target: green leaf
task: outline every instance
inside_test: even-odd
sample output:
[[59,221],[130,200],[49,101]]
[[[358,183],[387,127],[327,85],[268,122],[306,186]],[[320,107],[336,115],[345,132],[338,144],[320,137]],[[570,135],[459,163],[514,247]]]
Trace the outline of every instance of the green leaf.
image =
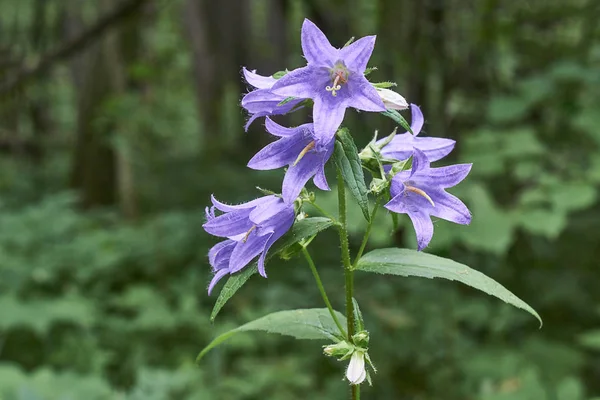
[[368,197],[368,189],[365,182],[362,166],[358,153],[358,151],[348,130],[343,128],[338,131],[337,136],[338,139],[335,144],[334,158],[337,168],[340,170],[345,182],[353,196],[357,201],[361,209],[366,220],[369,221],[370,217]]
[[393,120],[409,132],[414,134],[409,124],[399,112],[395,110],[388,109],[387,111],[381,113],[381,114],[390,118]]
[[[248,323],[220,335],[215,339],[199,353],[196,362],[200,361],[202,357],[212,349],[239,332],[252,331],[264,331],[270,333],[276,333],[291,336],[297,339],[306,339],[310,340],[325,339],[336,339],[340,334],[336,325],[331,316],[326,308],[319,309],[309,309],[289,310],[277,312],[270,314]],[[340,313],[336,311],[336,315],[342,325],[346,324],[346,318]]]
[[375,250],[363,256],[357,265],[357,269],[362,271],[403,276],[413,276],[429,278],[442,278],[450,280],[455,280],[496,297],[514,306],[530,313],[538,319],[541,327],[542,320],[535,310],[497,282],[481,273],[455,261],[429,254],[407,249],[388,248]]
[[[295,244],[305,238],[313,236],[333,225],[333,221],[327,218],[321,217],[314,217],[312,218],[306,218],[295,223],[290,232],[276,242],[274,246],[267,256],[266,261],[270,260],[274,255]],[[255,262],[238,273],[233,275],[229,278],[221,291],[212,311],[210,319],[214,321],[217,315],[229,299],[247,282],[250,277],[258,271],[256,262]]]
[[384,82],[372,83],[373,86],[377,88],[383,88],[385,89],[397,86],[397,83],[388,81],[386,81]]

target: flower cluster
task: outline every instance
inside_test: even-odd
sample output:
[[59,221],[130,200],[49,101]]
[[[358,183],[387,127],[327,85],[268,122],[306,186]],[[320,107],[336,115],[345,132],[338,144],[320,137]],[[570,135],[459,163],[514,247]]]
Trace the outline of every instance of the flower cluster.
[[[258,152],[248,163],[248,167],[258,170],[267,170],[287,167],[280,195],[270,195],[239,205],[226,205],[212,198],[212,207],[206,209],[207,222],[203,226],[208,233],[225,239],[210,250],[209,259],[214,275],[208,289],[210,293],[219,280],[242,269],[257,257],[259,274],[265,276],[265,257],[271,246],[292,227],[298,211],[298,197],[310,178],[319,189],[330,190],[325,175],[325,165],[334,153],[336,134],[342,123],[347,108],[372,112],[407,109],[409,105],[402,96],[380,85],[371,83],[364,75],[375,44],[375,36],[364,37],[339,49],[332,46],[322,31],[309,20],[304,20],[301,37],[303,54],[307,62],[306,66],[272,76],[263,76],[244,68],[244,78],[253,89],[243,97],[241,104],[250,116],[245,128],[258,118],[265,117],[266,130],[278,139]],[[470,212],[459,199],[444,190],[462,181],[470,171],[470,164],[431,168],[430,162],[437,161],[451,152],[455,144],[454,140],[418,136],[424,124],[424,118],[418,106],[411,104],[412,118],[411,132],[396,135],[371,143],[368,150],[387,163],[381,165],[382,177],[389,188],[390,201],[384,206],[392,212],[408,214],[415,228],[419,251],[427,246],[433,234],[432,216],[463,224],[470,223]],[[278,125],[269,117],[288,113],[312,105],[312,122],[291,128]],[[412,170],[394,169],[394,161],[412,159]],[[363,381],[362,368],[350,368],[354,381]],[[357,355],[353,359],[356,365],[363,360]]]

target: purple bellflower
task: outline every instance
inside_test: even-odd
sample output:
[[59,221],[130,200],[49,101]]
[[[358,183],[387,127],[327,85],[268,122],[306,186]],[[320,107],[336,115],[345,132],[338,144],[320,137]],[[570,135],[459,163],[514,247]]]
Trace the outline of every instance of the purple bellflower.
[[[418,136],[424,124],[424,117],[419,107],[414,104],[410,105],[412,114],[411,123],[411,127],[413,134],[406,132],[402,134],[398,134],[386,145],[382,148],[381,153],[384,157],[400,160],[405,160],[409,158],[413,155],[413,150],[417,149],[423,152],[427,157],[430,162],[439,160],[449,154],[453,149],[455,145],[455,141],[451,139],[430,137],[420,137]],[[386,138],[376,141],[376,145],[382,145]]]
[[400,171],[392,179],[390,190],[392,198],[385,206],[389,211],[408,214],[413,224],[417,237],[418,251],[423,250],[429,243],[433,235],[433,224],[430,217],[433,216],[460,224],[469,224],[471,220],[470,212],[464,203],[456,197],[448,193],[443,189],[455,186],[465,178],[470,171],[472,164],[461,164],[438,168],[430,168],[430,163],[425,154],[421,150],[415,149],[413,157],[412,171]]
[[[265,265],[266,255],[272,245],[291,228],[295,219],[294,204],[285,203],[280,197],[273,195],[268,195],[240,205],[226,205],[212,197],[213,206],[206,209],[207,222],[203,226],[206,232],[215,236],[228,238],[209,249],[209,261],[215,274],[209,285],[208,290],[209,295],[218,281],[228,274],[232,274],[239,271],[249,264],[254,258],[260,255],[258,262],[258,272],[266,278]],[[222,215],[215,215],[215,209],[221,211]]]
[[245,126],[246,132],[254,120],[260,117],[271,115],[281,115],[290,112],[301,103],[304,99],[297,98],[281,104],[288,97],[272,93],[271,88],[278,80],[269,76],[262,76],[254,72],[243,68],[244,77],[249,84],[256,88],[244,96],[241,103],[242,107],[250,113],[250,117]]
[[365,111],[381,112],[386,110],[383,101],[377,91],[365,77],[364,73],[374,47],[376,36],[370,36],[364,37],[341,49],[337,49],[332,46],[322,31],[311,21],[305,19],[302,28],[301,38],[303,53],[308,62],[307,66],[290,71],[273,85],[271,91],[278,95],[300,98],[309,98],[314,101],[313,120],[317,141],[323,144],[328,143],[334,136],[344,117],[345,109],[349,107]]
[[293,128],[287,128],[277,124],[270,119],[266,117],[266,128],[268,132],[281,138],[266,146],[249,161],[248,166],[253,169],[260,170],[267,170],[280,168],[287,165],[289,166],[282,185],[282,195],[285,202],[293,203],[307,182],[312,178],[315,185],[322,190],[329,190],[324,171],[325,165],[334,151],[335,137],[325,144],[317,143],[313,124],[309,123]]

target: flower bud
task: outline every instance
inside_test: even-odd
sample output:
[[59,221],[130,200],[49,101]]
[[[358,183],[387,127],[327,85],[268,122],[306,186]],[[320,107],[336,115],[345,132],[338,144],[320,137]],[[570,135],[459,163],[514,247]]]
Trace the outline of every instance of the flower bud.
[[369,339],[369,334],[368,332],[363,330],[359,332],[352,336],[353,343],[358,347],[365,349],[368,347]]
[[324,354],[329,356],[342,358],[347,356],[351,354],[355,349],[353,345],[345,341],[339,341],[341,342],[324,347]]
[[386,108],[390,109],[399,110],[403,110],[408,109],[409,105],[403,96],[391,90],[382,88],[376,88],[376,89],[384,104]]
[[358,350],[353,353],[349,364],[346,373],[346,377],[351,384],[356,385],[360,384],[366,379],[366,374],[364,352]]
[[377,195],[383,192],[389,185],[389,181],[385,179],[373,178],[373,179],[370,184],[370,192],[376,195]]

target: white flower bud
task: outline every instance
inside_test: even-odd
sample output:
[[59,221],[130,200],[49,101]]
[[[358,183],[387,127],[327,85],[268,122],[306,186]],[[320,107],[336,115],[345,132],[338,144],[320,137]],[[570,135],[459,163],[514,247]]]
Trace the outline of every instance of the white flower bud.
[[361,384],[365,380],[366,376],[364,353],[361,351],[356,351],[352,354],[351,359],[346,372],[346,377],[350,383],[356,385]]
[[382,88],[375,88],[383,101],[383,102],[387,109],[402,110],[408,109],[409,105],[404,97],[397,93],[391,90]]

